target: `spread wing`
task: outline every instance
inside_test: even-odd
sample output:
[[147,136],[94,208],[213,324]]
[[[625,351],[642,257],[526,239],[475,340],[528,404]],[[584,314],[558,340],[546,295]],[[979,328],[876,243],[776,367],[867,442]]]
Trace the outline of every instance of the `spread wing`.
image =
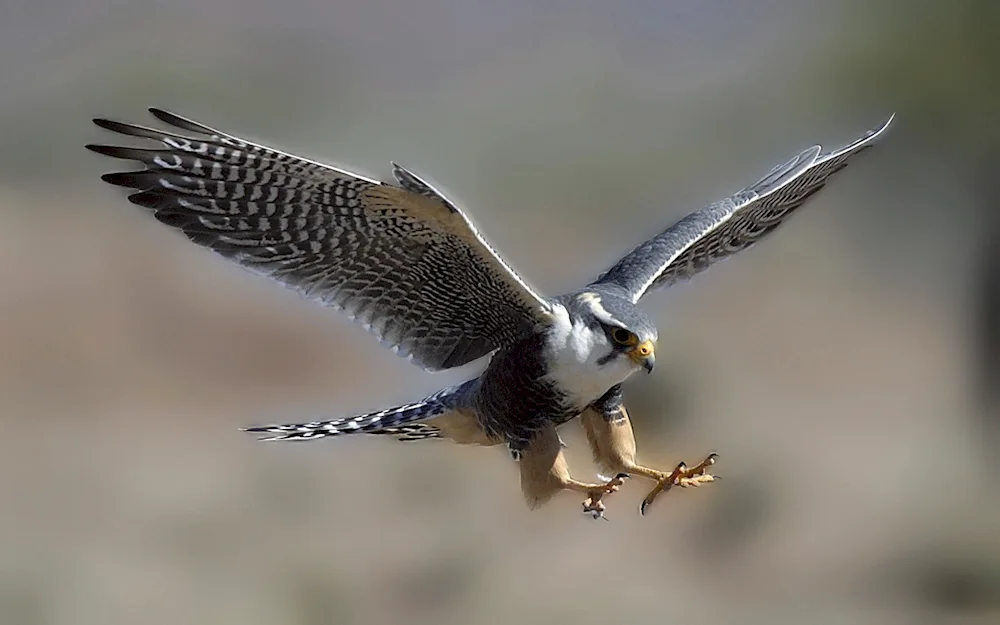
[[105,174],[102,178],[109,183],[138,190],[127,198],[133,203],[150,209],[158,220],[183,232],[190,240],[256,272],[264,274],[322,304],[344,311],[394,350],[427,370],[437,370],[460,366],[530,333],[536,324],[547,319],[548,304],[505,263],[458,208],[420,178],[394,164],[398,187],[258,145],[161,110],[149,109],[159,120],[189,133],[185,135],[102,119],[94,120],[96,125],[122,134],[156,140],[161,145],[151,148],[87,145],[92,152],[145,163],[145,170]]
[[668,286],[679,280],[689,278],[718,261],[750,247],[778,227],[784,219],[824,186],[831,176],[846,166],[849,159],[870,147],[892,122],[892,115],[882,126],[868,132],[849,145],[823,154],[821,146],[812,146],[789,161],[776,167],[758,182],[726,199],[689,214],[652,239],[640,245],[597,279],[594,283],[613,283],[625,288],[635,303],[650,289]]

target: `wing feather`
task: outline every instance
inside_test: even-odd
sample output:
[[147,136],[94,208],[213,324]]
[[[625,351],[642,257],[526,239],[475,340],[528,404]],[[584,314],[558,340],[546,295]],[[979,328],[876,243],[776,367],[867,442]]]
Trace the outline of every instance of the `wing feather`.
[[879,127],[869,131],[852,143],[826,153],[818,145],[808,148],[784,164],[778,165],[759,181],[727,198],[689,214],[655,237],[637,247],[593,283],[614,283],[628,292],[634,303],[651,289],[666,287],[680,280],[690,278],[716,262],[752,246],[778,227],[785,219],[825,185],[831,176],[845,167],[849,159],[869,148],[891,124],[893,115]]
[[150,209],[159,221],[182,232],[194,242],[256,272],[267,276],[322,304],[343,311],[400,354],[429,370],[448,369],[474,360],[531,332],[537,323],[548,321],[549,302],[529,287],[493,249],[461,210],[417,176],[394,164],[398,187],[263,146],[159,109],[150,109],[154,117],[193,136],[103,119],[94,120],[97,126],[123,134],[158,141],[160,146],[152,148],[88,145],[89,150],[108,156],[136,161],[147,166],[144,170],[104,174],[104,181],[138,191],[129,195],[130,202]]

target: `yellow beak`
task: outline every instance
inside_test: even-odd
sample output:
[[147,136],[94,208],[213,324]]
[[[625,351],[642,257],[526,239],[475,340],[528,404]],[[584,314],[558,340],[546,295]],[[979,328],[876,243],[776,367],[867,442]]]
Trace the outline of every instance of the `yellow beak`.
[[652,373],[655,363],[654,346],[651,340],[647,340],[637,345],[627,352],[630,358],[645,369],[648,373]]

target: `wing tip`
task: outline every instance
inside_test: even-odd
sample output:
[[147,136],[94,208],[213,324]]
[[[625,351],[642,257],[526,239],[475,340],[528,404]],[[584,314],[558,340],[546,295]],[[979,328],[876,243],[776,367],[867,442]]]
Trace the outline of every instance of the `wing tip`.
[[133,174],[142,172],[111,172],[100,175],[101,180],[111,185],[125,187],[132,187],[135,182]]
[[120,181],[121,172],[110,172],[101,175],[100,178],[103,181],[109,184],[117,186],[121,186]]
[[110,157],[131,160],[124,152],[127,149],[122,147],[103,144],[86,144],[84,147],[88,150],[95,153]]
[[230,137],[227,134],[211,127],[167,110],[157,107],[148,107],[148,112],[162,122],[174,127],[191,132],[209,135],[217,135],[221,137]]
[[168,198],[162,194],[148,189],[127,195],[127,200],[132,204],[156,211],[166,208],[169,204]]
[[106,118],[97,117],[92,119],[92,123],[103,129],[104,129],[116,132],[124,132],[122,131],[130,126],[126,123]]
[[894,121],[897,114],[894,110],[888,117],[885,121],[872,132],[872,137],[877,136],[882,134],[886,130],[887,130]]
[[159,120],[172,125],[176,125],[173,120],[184,120],[180,116],[158,107],[148,107],[147,111]]

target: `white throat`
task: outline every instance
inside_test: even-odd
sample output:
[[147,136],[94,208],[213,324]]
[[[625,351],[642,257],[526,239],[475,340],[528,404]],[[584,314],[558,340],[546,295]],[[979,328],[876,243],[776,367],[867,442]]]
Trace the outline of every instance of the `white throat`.
[[595,331],[581,321],[571,322],[568,312],[562,305],[556,304],[552,309],[553,322],[548,331],[545,350],[545,356],[549,369],[547,377],[558,389],[569,395],[571,401],[582,408],[597,399],[613,386],[622,382],[640,367],[630,358],[620,356],[600,365],[597,361],[606,356],[613,350],[605,333],[599,330]]

